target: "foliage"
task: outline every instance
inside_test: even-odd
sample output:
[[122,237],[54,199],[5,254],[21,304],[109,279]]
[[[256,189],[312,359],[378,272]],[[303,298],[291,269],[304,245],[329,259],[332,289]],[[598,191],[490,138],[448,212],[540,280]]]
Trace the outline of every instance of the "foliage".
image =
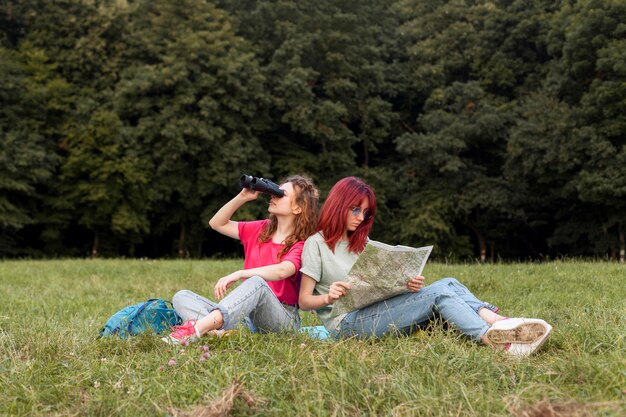
[[46,188],[50,186],[52,177],[59,162],[54,143],[62,134],[63,113],[69,105],[70,85],[55,72],[57,66],[50,62],[45,52],[25,42],[20,49],[16,51],[0,47],[0,69],[3,75],[0,85],[0,192],[0,253],[16,253],[18,245],[24,244],[19,233],[26,226],[45,222],[40,213],[47,196]]
[[[437,256],[541,259],[568,254],[615,258],[626,249],[626,135],[625,5],[623,1],[476,0],[244,1],[16,0],[0,6],[0,256],[45,256],[97,254],[108,256],[200,256],[236,253],[237,247],[206,231],[207,220],[237,189],[237,179],[243,172],[277,180],[293,173],[309,174],[319,185],[323,196],[340,177],[359,175],[375,185],[380,207],[372,238],[411,245],[435,244]],[[261,218],[266,212],[260,203],[242,208],[238,219]]]

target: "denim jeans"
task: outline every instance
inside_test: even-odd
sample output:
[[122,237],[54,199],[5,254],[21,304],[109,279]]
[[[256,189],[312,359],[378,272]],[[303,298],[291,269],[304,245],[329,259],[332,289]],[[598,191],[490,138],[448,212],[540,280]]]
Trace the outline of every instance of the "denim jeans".
[[469,289],[462,284],[455,278],[443,278],[431,284],[430,286],[439,286],[450,289],[455,293],[467,304],[477,313],[482,308],[489,308],[489,304],[480,300],[473,295],[469,290]]
[[341,322],[338,337],[355,337],[360,338],[381,337],[390,332],[398,332],[406,334],[413,332],[437,315],[460,330],[460,332],[478,342],[490,326],[477,312],[488,304],[479,300],[465,287],[453,278],[445,278],[425,287],[418,292],[399,295],[347,314]]
[[229,330],[234,328],[242,322],[254,332],[264,332],[297,331],[300,326],[300,318],[297,306],[282,305],[264,279],[257,275],[246,280],[228,294],[221,302],[217,303],[188,290],[182,290],[175,294],[172,301],[175,310],[183,320],[199,320],[215,310],[220,310],[223,316],[224,322],[222,329]]

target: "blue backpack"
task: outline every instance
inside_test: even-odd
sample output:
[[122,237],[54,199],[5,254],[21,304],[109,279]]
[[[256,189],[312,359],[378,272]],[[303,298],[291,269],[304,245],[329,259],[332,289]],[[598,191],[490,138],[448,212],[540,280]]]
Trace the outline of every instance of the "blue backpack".
[[172,326],[181,324],[182,320],[179,315],[175,312],[170,302],[159,299],[151,299],[147,301],[129,306],[119,311],[109,318],[104,326],[99,333],[100,337],[117,336],[123,339],[146,332],[149,329],[158,334],[171,330]]

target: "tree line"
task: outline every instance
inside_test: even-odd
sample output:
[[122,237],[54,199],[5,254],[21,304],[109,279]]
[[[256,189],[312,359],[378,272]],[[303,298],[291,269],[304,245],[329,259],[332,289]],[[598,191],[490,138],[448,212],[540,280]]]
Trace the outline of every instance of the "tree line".
[[[324,194],[343,176],[357,175],[374,185],[380,206],[372,239],[415,246],[434,244],[439,258],[546,259],[562,256],[590,256],[624,260],[626,219],[626,2],[619,0],[449,0],[257,0],[134,0],[14,0],[0,6],[0,257],[77,256],[219,256],[239,253],[239,246],[206,229],[209,217],[238,190],[237,181],[243,172],[276,180],[295,172],[312,176]],[[264,201],[242,207],[239,220],[265,217]]]

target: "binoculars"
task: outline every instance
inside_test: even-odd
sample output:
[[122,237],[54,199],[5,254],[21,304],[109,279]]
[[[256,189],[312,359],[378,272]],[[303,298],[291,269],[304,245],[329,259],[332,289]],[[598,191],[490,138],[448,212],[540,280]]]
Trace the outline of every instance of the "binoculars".
[[246,188],[255,191],[276,196],[280,198],[284,196],[284,190],[280,189],[277,184],[269,180],[263,178],[259,178],[247,175],[242,175],[240,178],[239,183],[242,188]]

